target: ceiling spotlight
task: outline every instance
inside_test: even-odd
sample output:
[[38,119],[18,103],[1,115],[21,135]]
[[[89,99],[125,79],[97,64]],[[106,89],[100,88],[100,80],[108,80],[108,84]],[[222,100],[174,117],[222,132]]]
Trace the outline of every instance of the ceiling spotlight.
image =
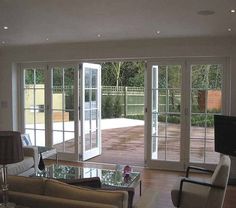
[[228,28],[228,32],[231,32],[233,30],[230,28]]
[[159,29],[158,31],[156,31],[157,34],[161,34],[160,33]]
[[0,43],[4,44],[7,42],[3,41]]
[[235,9],[231,9],[230,11],[231,13],[235,13]]
[[50,38],[46,38],[46,41],[50,40],[48,39]]
[[97,37],[100,38],[101,36],[101,34],[97,34]]
[[4,26],[3,29],[6,30],[9,28],[6,26]]

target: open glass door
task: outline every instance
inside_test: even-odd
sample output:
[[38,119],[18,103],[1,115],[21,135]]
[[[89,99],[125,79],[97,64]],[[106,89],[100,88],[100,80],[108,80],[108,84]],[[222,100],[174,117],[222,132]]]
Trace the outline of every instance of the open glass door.
[[149,104],[150,108],[150,112],[149,110],[151,120],[150,123],[151,128],[149,129],[150,133],[148,144],[151,144],[148,148],[149,153],[148,164],[149,167],[155,167],[167,169],[172,169],[179,170],[183,169],[183,163],[181,153],[181,136],[182,132],[181,119],[182,83],[182,64],[176,63],[162,63],[150,63],[149,68],[151,68],[149,75],[150,80],[148,86],[150,95],[149,96],[151,99]]
[[82,72],[82,76],[81,85],[82,83],[81,92],[82,93],[81,100],[81,109],[80,113],[81,117],[81,136],[82,136],[81,140],[82,144],[81,143],[82,160],[86,160],[101,154],[101,131],[100,127],[101,117],[101,66],[97,64],[83,63],[81,66]]

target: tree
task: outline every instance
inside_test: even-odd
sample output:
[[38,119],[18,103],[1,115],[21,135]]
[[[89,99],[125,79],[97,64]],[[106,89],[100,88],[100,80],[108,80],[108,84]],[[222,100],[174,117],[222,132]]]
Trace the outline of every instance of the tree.
[[120,75],[121,71],[121,67],[123,63],[124,62],[120,62],[116,63],[118,62],[113,62],[112,64],[113,68],[113,72],[115,76],[116,82],[116,87],[118,90]]

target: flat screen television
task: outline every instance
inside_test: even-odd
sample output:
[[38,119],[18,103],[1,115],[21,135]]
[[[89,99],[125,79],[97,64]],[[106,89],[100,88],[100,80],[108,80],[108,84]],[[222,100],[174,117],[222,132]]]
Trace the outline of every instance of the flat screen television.
[[214,115],[214,121],[215,147],[215,151],[224,154],[234,156],[236,156],[236,116],[215,115]]

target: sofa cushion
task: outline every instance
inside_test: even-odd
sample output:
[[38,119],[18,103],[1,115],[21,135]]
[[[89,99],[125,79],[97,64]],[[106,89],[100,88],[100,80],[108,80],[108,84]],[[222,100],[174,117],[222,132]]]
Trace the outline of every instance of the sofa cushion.
[[24,172],[34,166],[34,161],[33,157],[29,157],[25,156],[23,161],[20,162],[7,165],[7,170],[9,175],[17,175]]
[[61,198],[72,199],[82,201],[87,201],[91,202],[108,204],[116,206],[119,208],[127,208],[128,206],[128,193],[125,191],[117,191],[97,190],[89,189],[75,186],[66,184],[52,179],[48,179],[45,183],[45,195],[50,196],[58,197]]
[[[18,205],[26,207],[39,208],[117,208],[116,206],[98,203],[87,202],[61,198],[35,194],[25,193],[19,192],[9,191],[9,201],[11,201],[17,204]],[[1,195],[1,190],[0,192],[0,197]]]
[[10,191],[17,191],[21,192],[34,194],[38,194],[42,195],[44,192],[44,187],[45,179],[40,177],[33,177],[15,176],[8,176],[8,180],[9,188]]

